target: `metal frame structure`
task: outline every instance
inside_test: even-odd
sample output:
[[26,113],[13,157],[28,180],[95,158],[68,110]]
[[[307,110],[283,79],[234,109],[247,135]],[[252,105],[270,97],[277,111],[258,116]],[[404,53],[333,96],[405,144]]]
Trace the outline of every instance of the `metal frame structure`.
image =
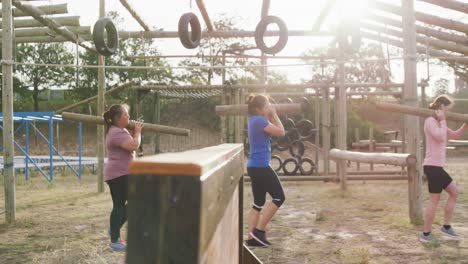
[[[70,162],[54,147],[53,134],[53,128],[54,124],[64,122],[60,115],[56,115],[52,112],[15,112],[13,115],[13,122],[19,124],[12,134],[17,135],[24,127],[25,139],[25,144],[24,149],[17,141],[13,141],[15,146],[24,156],[24,161],[25,179],[29,180],[29,173],[30,163],[34,166],[49,183],[52,183],[54,178],[54,160],[61,160],[80,180],[82,176],[82,122],[77,122],[78,130],[78,165],[76,170]],[[47,143],[49,152],[48,158],[44,157],[39,158],[31,156],[29,152],[29,143],[30,127]],[[48,123],[48,136],[45,136],[35,124],[36,123]],[[49,171],[48,175],[42,168],[43,168],[40,163],[48,163]],[[3,123],[3,116],[0,112],[0,122]],[[5,166],[2,159],[1,169],[3,170]],[[0,151],[3,151],[3,147],[0,145]],[[0,126],[0,130],[3,130],[3,126]],[[19,167],[13,165],[16,170]],[[19,157],[15,157],[17,160]]]

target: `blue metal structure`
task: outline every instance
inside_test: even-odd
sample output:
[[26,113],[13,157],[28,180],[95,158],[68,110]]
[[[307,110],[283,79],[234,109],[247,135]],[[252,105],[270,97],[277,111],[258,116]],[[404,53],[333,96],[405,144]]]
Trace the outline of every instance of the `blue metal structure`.
[[[25,177],[27,181],[29,178],[29,163],[32,163],[36,169],[40,172],[49,183],[53,183],[54,161],[54,153],[59,156],[59,160],[62,160],[80,180],[82,175],[82,123],[78,122],[78,171],[67,161],[53,145],[53,127],[54,123],[64,122],[63,121],[62,117],[51,112],[14,112],[13,117],[14,123],[19,123],[14,132],[15,136],[23,127],[25,130],[25,144],[24,148],[19,145],[15,139],[14,144],[24,155],[25,168]],[[41,159],[31,157],[29,153],[29,131],[32,127],[48,145],[49,152],[48,159],[41,158]],[[35,125],[35,123],[48,123],[48,130],[49,128],[48,139]],[[37,164],[45,160],[49,162],[49,175]],[[0,111],[0,123],[3,123],[3,115]],[[0,146],[0,151],[2,151],[4,147]],[[0,125],[0,130],[3,130],[3,126]]]

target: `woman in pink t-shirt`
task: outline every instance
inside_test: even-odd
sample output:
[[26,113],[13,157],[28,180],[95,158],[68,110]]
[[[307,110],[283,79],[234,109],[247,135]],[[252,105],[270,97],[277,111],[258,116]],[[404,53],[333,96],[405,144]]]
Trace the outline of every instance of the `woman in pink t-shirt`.
[[126,244],[120,240],[120,230],[127,219],[127,214],[126,209],[128,184],[129,164],[134,158],[134,153],[138,148],[141,142],[141,131],[143,124],[137,121],[134,128],[130,133],[125,127],[129,124],[129,117],[128,110],[126,105],[112,105],[109,110],[105,112],[103,116],[106,124],[106,147],[108,156],[108,160],[105,168],[104,175],[105,180],[109,187],[113,203],[113,208],[110,217],[110,228],[109,233],[111,237],[110,249],[122,251],[126,249]]
[[455,232],[451,226],[451,219],[458,195],[457,186],[450,176],[443,168],[445,164],[447,139],[458,139],[462,137],[465,130],[465,123],[458,130],[454,131],[448,128],[445,118],[445,114],[450,111],[453,105],[452,101],[447,95],[440,95],[430,105],[430,109],[436,110],[436,116],[426,118],[424,125],[424,131],[426,139],[426,152],[423,164],[423,169],[428,181],[429,195],[429,204],[426,208],[425,213],[425,219],[423,231],[420,238],[420,242],[431,242],[433,238],[431,233],[432,225],[442,190],[445,190],[449,196],[445,208],[444,226],[441,229],[442,234],[454,238],[460,237]]

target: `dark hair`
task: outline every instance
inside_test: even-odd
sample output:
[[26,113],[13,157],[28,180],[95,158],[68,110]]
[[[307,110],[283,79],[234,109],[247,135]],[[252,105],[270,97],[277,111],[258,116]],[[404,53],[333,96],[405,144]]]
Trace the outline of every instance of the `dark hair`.
[[429,104],[429,109],[436,110],[440,109],[441,104],[442,105],[447,106],[452,104],[453,102],[453,101],[449,96],[445,95],[440,95],[434,99],[432,103]]
[[257,109],[262,109],[270,100],[270,98],[265,95],[260,95],[262,94],[256,95],[250,94],[247,100],[248,108],[248,114],[251,115],[257,115]]
[[104,111],[103,117],[105,122],[106,130],[106,134],[108,133],[109,129],[112,125],[115,125],[115,122],[120,118],[122,114],[124,109],[127,109],[128,111],[128,106],[124,104],[114,104],[116,105],[112,105],[105,113]]

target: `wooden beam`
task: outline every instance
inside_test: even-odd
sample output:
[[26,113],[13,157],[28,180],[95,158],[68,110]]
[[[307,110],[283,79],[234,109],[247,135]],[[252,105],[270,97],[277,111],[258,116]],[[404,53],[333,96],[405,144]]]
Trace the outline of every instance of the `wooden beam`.
[[385,164],[399,166],[406,166],[415,165],[417,161],[415,155],[398,153],[374,153],[366,152],[368,153],[360,152],[348,151],[336,149],[331,149],[329,154],[331,159],[338,160],[346,160],[356,162],[366,163]]
[[262,19],[268,16],[269,11],[270,7],[271,0],[263,0],[262,3],[261,15],[261,19]]
[[[143,131],[153,132],[167,134],[185,136],[189,136],[190,130],[181,128],[159,125],[152,124],[148,123],[144,123]],[[102,116],[97,116],[81,114],[66,112],[62,112],[62,119],[73,121],[86,123],[100,125],[105,125],[104,120]],[[131,120],[126,129],[133,129],[135,121]]]
[[[416,20],[429,24],[438,26],[444,28],[461,32],[468,34],[468,24],[453,20],[447,19],[432,15],[420,12],[414,12],[414,16]],[[389,4],[385,2],[379,1],[374,1],[372,7],[378,10],[388,12],[397,15],[401,16],[404,10],[400,6]]]
[[[178,38],[178,31],[152,31],[143,32],[139,31],[119,31],[119,36],[121,39],[138,38],[136,39],[147,38]],[[230,31],[206,31],[202,32],[203,38],[240,38],[255,37],[255,31],[247,31],[241,30],[235,31],[234,29]],[[293,37],[304,37],[302,36],[320,37],[324,36],[333,37],[335,34],[331,32],[321,32],[298,30],[288,30],[288,36]],[[266,31],[264,36],[279,36],[279,31]]]
[[[46,5],[42,6],[35,6],[43,12],[48,15],[67,14],[68,10],[67,3],[63,3],[65,4]],[[15,8],[13,8],[13,16],[16,17],[24,17],[31,16]],[[0,15],[1,19],[2,15]]]
[[[226,115],[236,115],[238,116],[243,115],[247,115],[248,113],[248,106],[244,104],[236,104],[232,105],[219,105],[215,107],[215,110],[216,114],[221,116]],[[301,113],[303,111],[302,106],[301,104],[294,103],[292,104],[273,104],[277,112],[277,113],[282,114],[286,113],[287,114]]]
[[[55,113],[59,114],[63,112],[77,107],[83,104],[88,103],[97,99],[98,96],[96,95],[83,100],[76,103],[74,103],[68,106],[55,111]],[[132,80],[123,84],[106,91],[105,94],[105,95],[109,95],[120,91],[125,89],[132,85],[137,84],[135,83],[137,82]]]
[[[387,181],[402,180],[408,180],[408,176],[393,175],[389,174],[390,175],[376,175],[372,176],[366,175],[359,175],[347,176],[347,180],[356,181],[380,180],[384,181],[389,180]],[[304,182],[313,181],[341,181],[333,176],[278,176],[282,183],[284,181],[298,182],[306,181]],[[245,180],[246,182],[250,182],[250,177],[246,177]]]
[[14,2],[13,5],[20,10],[27,14],[31,15],[35,19],[44,25],[50,28],[59,34],[63,36],[73,43],[77,43],[88,50],[92,51],[97,52],[96,49],[80,37],[75,34],[69,30],[61,24],[54,19],[56,18],[49,18],[45,16],[43,12],[34,6],[27,4],[22,3],[24,2]]
[[203,1],[204,0],[196,0],[197,5],[201,13],[207,27],[207,31],[210,32],[216,31],[215,30],[214,26],[210,18],[207,10]]
[[325,5],[321,11],[319,16],[317,18],[312,28],[312,31],[319,31],[324,20],[325,20],[329,13],[336,1],[337,0],[330,0],[326,1]]
[[[435,116],[435,111],[429,109],[410,106],[397,104],[377,102],[369,104],[375,106],[376,109],[385,111],[398,113],[412,115],[427,118],[425,117]],[[468,123],[468,114],[464,114],[451,112],[446,113],[446,119],[450,121],[454,121]]]
[[[127,59],[151,59],[172,58],[207,58],[222,59],[224,55],[164,55],[144,56],[139,55],[135,56],[128,56]],[[334,57],[328,56],[329,57],[321,56],[303,56],[299,55],[297,56],[291,55],[293,56],[264,56],[268,59],[294,59],[307,60],[334,59]],[[224,57],[228,59],[244,59],[242,58],[249,59],[260,59],[263,57],[258,55],[242,54],[234,54],[232,55],[225,55]],[[326,63],[328,62],[323,62]]]
[[[14,20],[14,25],[15,29],[20,28],[21,28],[44,27],[44,24],[34,19],[23,19],[19,20]],[[58,23],[63,26],[73,26],[75,27],[80,26],[79,20],[80,16],[65,16],[61,17],[54,17],[54,20]]]
[[149,25],[142,19],[136,11],[127,0],[120,0],[120,2],[127,10],[132,16],[140,25],[145,31],[150,31],[151,29]]
[[[442,49],[450,51],[464,54],[464,55],[468,54],[468,46],[458,44],[426,37],[420,35],[416,35],[416,41],[421,44],[427,45],[438,49]],[[361,22],[361,27],[367,29],[389,35],[394,36],[401,38],[403,37],[403,32],[401,31],[389,28],[386,28],[382,26],[366,22]]]
[[[16,196],[14,160],[14,136],[13,132],[14,128],[13,119],[13,64],[3,63],[2,66],[2,107],[3,121],[2,123],[3,129],[2,133],[3,137],[3,159],[4,163],[3,167],[4,187],[5,217],[6,223],[11,223],[15,222],[16,212]],[[2,43],[2,61],[7,62],[13,62],[13,31],[12,4],[12,0],[2,0],[2,15],[4,18],[2,21],[2,28],[4,29]]]
[[459,1],[451,0],[420,0],[418,1],[429,3],[441,7],[454,10],[467,14],[468,12],[468,4]]
[[[23,28],[15,29],[15,42],[18,42],[16,38],[22,37],[20,38],[33,37],[47,37],[52,38],[54,37],[50,36],[51,33],[51,29],[44,27],[40,28]],[[90,36],[91,34],[91,28],[88,26],[81,26],[79,27],[67,27],[70,31],[76,34],[85,34]],[[0,29],[0,40],[2,37],[3,33]]]
[[[415,25],[416,32],[422,34],[442,40],[450,41],[458,43],[465,45],[468,45],[468,36],[461,34],[449,33],[441,30],[433,29],[425,26]],[[374,14],[370,14],[364,18],[374,22],[388,25],[393,27],[402,28],[402,24],[401,20],[395,19]],[[380,33],[386,33],[384,31]]]

